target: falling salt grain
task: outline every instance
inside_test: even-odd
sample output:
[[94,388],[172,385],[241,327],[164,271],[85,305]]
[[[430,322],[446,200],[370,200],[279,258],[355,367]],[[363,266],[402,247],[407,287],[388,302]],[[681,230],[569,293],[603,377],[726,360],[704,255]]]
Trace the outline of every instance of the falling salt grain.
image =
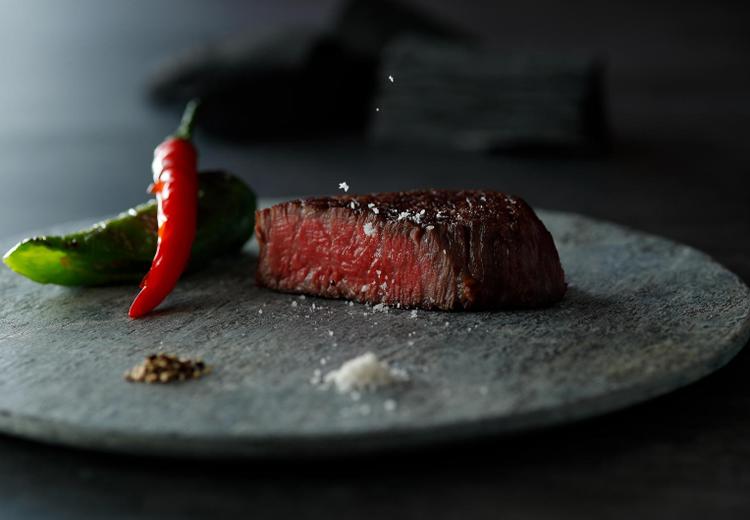
[[328,334],[331,338],[334,334],[335,333],[331,330],[328,330]]
[[392,412],[396,410],[397,406],[397,404],[395,400],[391,399],[386,399],[388,400],[384,401],[383,406],[386,412]]
[[346,193],[349,189],[349,185],[345,182],[340,182],[342,183],[339,183],[338,187]]
[[258,312],[258,314],[263,314],[263,310],[261,309],[259,309]]
[[394,77],[391,75],[389,75],[388,78],[391,83],[394,83]]
[[295,301],[292,301],[291,304],[292,307],[297,307],[298,305],[299,304]]
[[412,310],[409,317],[413,319],[418,317],[418,311],[416,310]]
[[376,112],[379,112],[380,110],[380,108],[378,107],[375,108]]

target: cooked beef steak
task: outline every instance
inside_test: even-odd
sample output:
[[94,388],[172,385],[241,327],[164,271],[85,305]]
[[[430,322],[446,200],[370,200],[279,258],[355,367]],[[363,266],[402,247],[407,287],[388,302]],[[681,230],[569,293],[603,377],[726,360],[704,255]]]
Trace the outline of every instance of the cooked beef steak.
[[522,199],[494,191],[455,191],[427,190],[406,192],[312,198],[290,201],[256,212],[256,234],[260,249],[256,280],[259,285],[280,291],[426,309],[465,309],[524,308],[550,305],[560,300],[566,291],[564,275],[552,237],[533,211]]

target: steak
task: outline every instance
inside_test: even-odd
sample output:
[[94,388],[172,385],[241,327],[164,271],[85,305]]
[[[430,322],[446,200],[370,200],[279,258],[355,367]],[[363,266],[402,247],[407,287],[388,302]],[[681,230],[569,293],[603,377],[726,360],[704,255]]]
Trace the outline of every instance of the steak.
[[311,198],[288,201],[257,212],[255,230],[260,249],[256,280],[259,285],[283,292],[306,294],[329,298],[344,298],[364,303],[394,305],[398,307],[448,310],[467,309],[530,308],[550,305],[562,299],[566,290],[564,274],[553,239],[529,205],[520,198],[493,191],[460,191],[426,190],[405,192]]

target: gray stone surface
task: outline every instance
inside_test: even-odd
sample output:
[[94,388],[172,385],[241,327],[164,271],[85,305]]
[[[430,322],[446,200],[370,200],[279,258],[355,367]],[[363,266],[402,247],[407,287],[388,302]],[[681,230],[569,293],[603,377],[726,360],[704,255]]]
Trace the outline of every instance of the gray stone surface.
[[[141,322],[128,320],[126,311],[136,289],[124,287],[79,290],[33,284],[4,269],[0,273],[0,430],[34,439],[105,450],[199,456],[298,455],[365,451],[463,437],[515,431],[568,421],[624,407],[690,383],[722,366],[746,343],[750,332],[750,292],[737,277],[698,251],[672,242],[571,214],[539,212],[556,239],[571,288],[566,299],[555,308],[533,311],[486,313],[418,312],[414,319],[408,310],[376,313],[366,306],[273,293],[253,286],[253,253],[216,262],[211,270],[185,278],[160,311]],[[363,395],[359,401],[310,384],[314,369],[327,370],[368,349],[411,373],[411,383]],[[216,370],[203,380],[174,385],[152,386],[125,383],[121,374],[149,353],[160,350],[204,357]],[[396,411],[385,411],[386,398],[397,401]]]

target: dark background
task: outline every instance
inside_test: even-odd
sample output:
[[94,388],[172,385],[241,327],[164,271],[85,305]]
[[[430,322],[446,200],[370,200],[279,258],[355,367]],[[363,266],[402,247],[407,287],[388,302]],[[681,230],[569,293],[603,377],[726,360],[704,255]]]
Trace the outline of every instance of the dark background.
[[[199,515],[286,516],[290,518],[408,516],[427,518],[636,518],[748,518],[750,507],[750,353],[741,353],[728,367],[690,387],[645,404],[601,418],[532,434],[461,443],[371,459],[203,463],[131,458],[85,453],[0,437],[0,518],[152,515],[156,517]],[[228,168],[246,179],[261,196],[333,193],[343,179],[357,192],[430,186],[495,188],[517,193],[537,206],[580,212],[658,233],[702,249],[750,282],[750,136],[750,3],[679,1],[596,2],[423,0],[412,2],[429,8],[505,50],[579,51],[603,57],[607,65],[607,92],[615,143],[610,156],[595,158],[505,158],[441,151],[376,149],[350,138],[301,143],[236,147],[198,134],[202,166]],[[66,221],[113,213],[144,200],[152,149],[174,127],[177,114],[152,107],[144,95],[147,79],[163,59],[192,45],[293,22],[328,24],[339,2],[303,0],[231,1],[4,1],[0,7],[0,232],[6,236]]]

